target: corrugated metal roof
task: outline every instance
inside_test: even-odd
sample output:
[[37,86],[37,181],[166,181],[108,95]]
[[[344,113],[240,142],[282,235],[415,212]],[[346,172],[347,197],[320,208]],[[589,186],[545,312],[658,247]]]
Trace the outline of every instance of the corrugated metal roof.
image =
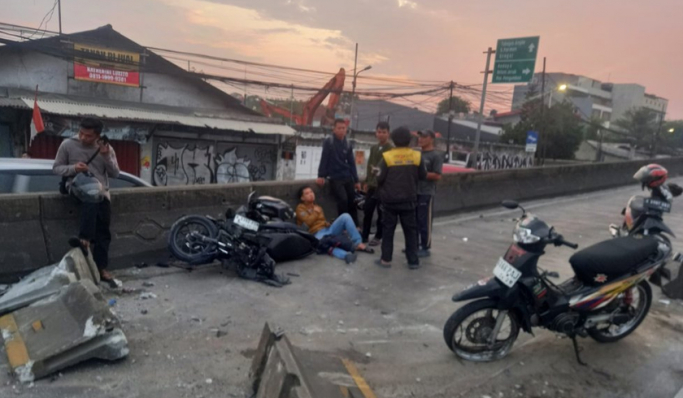
[[[226,130],[243,131],[264,134],[295,135],[295,130],[288,126],[284,125],[220,118],[201,117],[194,114],[185,114],[134,108],[82,102],[61,101],[38,98],[38,104],[43,112],[69,116],[95,116],[100,118],[175,124],[196,127],[205,127]],[[31,108],[33,104],[33,98],[22,98],[24,105]]]
[[25,109],[31,109],[31,107],[27,106],[25,102],[20,99],[14,98],[0,98],[0,107],[9,107]]

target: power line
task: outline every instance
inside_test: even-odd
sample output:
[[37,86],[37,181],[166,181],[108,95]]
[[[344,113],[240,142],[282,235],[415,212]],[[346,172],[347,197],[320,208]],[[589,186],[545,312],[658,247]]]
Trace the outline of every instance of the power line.
[[45,15],[41,21],[38,28],[28,39],[30,39],[38,33],[43,25],[44,22],[45,24],[45,29],[42,34],[40,38],[43,38],[47,29],[47,25],[51,19],[58,4],[59,0],[55,0],[55,1],[52,7]]

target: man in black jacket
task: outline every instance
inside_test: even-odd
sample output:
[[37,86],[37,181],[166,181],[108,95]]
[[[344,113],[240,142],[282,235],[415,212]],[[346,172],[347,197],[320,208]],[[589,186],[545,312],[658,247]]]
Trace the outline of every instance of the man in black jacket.
[[317,184],[322,187],[325,183],[325,179],[329,179],[331,190],[337,205],[338,217],[347,212],[351,217],[357,227],[358,221],[357,210],[354,203],[355,189],[360,190],[360,186],[355,161],[353,149],[346,139],[347,129],[346,122],[342,119],[336,119],[334,123],[333,136],[326,139],[323,144],[323,149],[318,174]]
[[382,254],[378,264],[384,267],[391,267],[395,229],[399,218],[404,232],[407,261],[410,269],[416,269],[420,267],[418,255],[418,231],[416,217],[416,206],[419,181],[426,179],[427,173],[421,157],[421,153],[409,148],[412,137],[410,131],[404,127],[400,127],[391,132],[391,137],[396,147],[383,153],[383,157],[379,164],[378,182],[380,199],[383,211],[383,227]]

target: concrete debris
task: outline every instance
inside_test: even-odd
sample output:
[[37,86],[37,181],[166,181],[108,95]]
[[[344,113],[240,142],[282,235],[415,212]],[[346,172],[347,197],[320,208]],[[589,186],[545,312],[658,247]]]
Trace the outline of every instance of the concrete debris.
[[142,309],[141,312],[141,314],[145,315],[148,314],[148,310],[146,309]]
[[150,281],[146,281],[141,284],[145,287],[154,287],[155,285],[155,283]]
[[79,280],[89,280],[95,284],[99,283],[99,273],[90,253],[87,258],[80,249],[76,248],[71,250],[56,264],[42,268],[30,274],[19,282],[10,286],[0,298],[0,315],[6,314],[13,311],[27,306],[35,302],[51,296],[58,292],[62,287]]
[[127,356],[129,352],[126,338],[120,328],[120,322],[111,311],[98,288],[89,280],[81,280],[62,288],[54,295],[35,302],[29,306],[0,317],[0,326],[10,367],[20,382],[28,383],[80,362],[93,358],[108,360],[116,360]]
[[368,358],[371,358],[372,356],[373,355],[369,352],[368,352],[364,355]]
[[152,299],[156,299],[157,297],[157,295],[153,293],[147,292],[139,294],[141,295],[138,297],[143,300]]
[[672,301],[664,299],[660,299],[659,302],[665,305],[670,305]]
[[464,237],[463,240],[463,242],[468,242],[468,238],[466,237]]
[[209,378],[205,380],[206,384],[212,384],[213,382],[214,381],[210,378]]
[[421,378],[416,378],[416,382],[420,383],[422,381]]
[[216,333],[216,337],[219,338],[220,338],[227,335],[229,333],[227,332],[222,330],[218,330]]

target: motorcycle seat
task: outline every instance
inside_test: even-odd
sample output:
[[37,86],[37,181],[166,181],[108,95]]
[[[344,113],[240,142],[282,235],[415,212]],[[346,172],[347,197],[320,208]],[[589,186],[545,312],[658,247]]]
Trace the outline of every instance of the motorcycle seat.
[[653,237],[620,237],[595,244],[574,254],[569,261],[577,277],[586,284],[591,286],[600,285],[611,281],[632,271],[644,262],[657,251],[658,243]]
[[261,229],[279,230],[286,229],[295,230],[299,230],[302,228],[294,223],[281,221],[275,221],[273,222],[269,222],[261,225]]

